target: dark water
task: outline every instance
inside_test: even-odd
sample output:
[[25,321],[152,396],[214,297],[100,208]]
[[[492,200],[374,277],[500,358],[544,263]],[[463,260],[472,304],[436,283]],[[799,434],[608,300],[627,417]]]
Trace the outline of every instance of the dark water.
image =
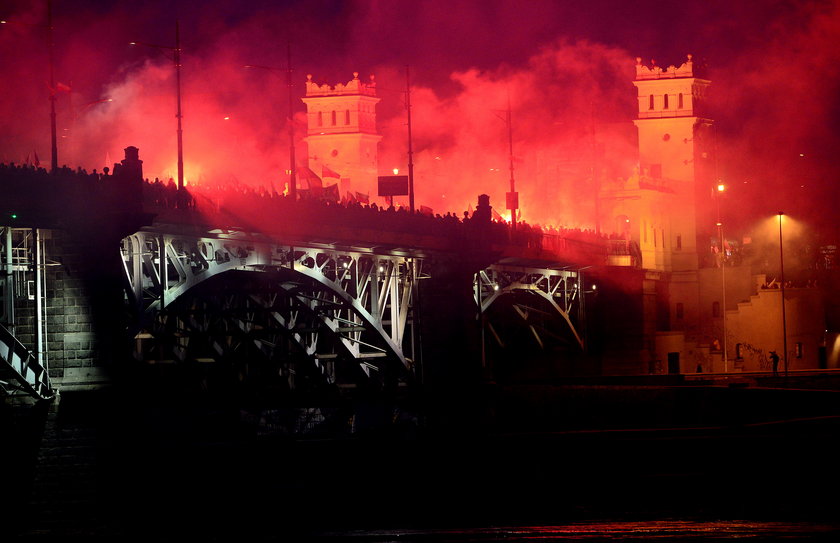
[[89,397],[66,395],[57,411],[30,410],[4,419],[4,445],[7,482],[0,515],[9,532],[22,540],[66,540],[70,538],[158,541],[357,541],[361,542],[616,541],[707,541],[737,539],[752,541],[840,541],[840,467],[836,461],[837,421],[832,419],[728,429],[545,432],[489,435],[468,430],[431,435],[369,436],[344,439],[292,439],[243,425],[243,411],[149,402],[105,402]]
[[322,541],[346,540],[375,543],[413,543],[430,542],[434,543],[556,541],[705,541],[732,540],[759,541],[836,541],[840,534],[836,525],[780,522],[730,521],[688,521],[671,519],[650,521],[621,521],[579,522],[553,526],[505,526],[464,529],[432,530],[361,530],[321,535]]

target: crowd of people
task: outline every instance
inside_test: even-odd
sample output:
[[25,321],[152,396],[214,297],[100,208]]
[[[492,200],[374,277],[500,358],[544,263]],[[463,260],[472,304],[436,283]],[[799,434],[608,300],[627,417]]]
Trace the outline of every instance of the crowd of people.
[[366,230],[459,243],[463,241],[502,244],[555,252],[584,252],[604,255],[623,246],[608,243],[618,238],[586,229],[533,225],[521,220],[514,226],[504,221],[494,220],[486,198],[483,210],[481,200],[475,212],[464,211],[461,216],[451,212],[434,214],[415,210],[412,214],[407,207],[361,202],[352,198],[341,201],[302,196],[293,201],[291,197],[274,191],[237,184],[221,186],[197,185],[180,191],[172,178],[164,181],[157,178],[138,184],[120,173],[119,163],[113,172],[107,167],[101,172],[61,167],[55,173],[38,166],[12,164],[0,164],[0,174],[8,190],[23,200],[27,194],[43,200],[54,200],[59,208],[80,195],[89,205],[103,202],[130,210],[141,205],[144,211],[154,213],[168,212],[199,213],[221,225],[260,231],[268,228],[349,229],[356,233]]

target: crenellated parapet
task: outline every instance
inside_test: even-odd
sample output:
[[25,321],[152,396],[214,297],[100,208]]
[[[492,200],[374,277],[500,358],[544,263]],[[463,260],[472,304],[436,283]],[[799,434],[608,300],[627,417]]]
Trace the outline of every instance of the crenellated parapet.
[[683,64],[678,67],[671,65],[664,69],[656,65],[656,60],[651,60],[651,67],[643,65],[641,57],[636,58],[636,80],[657,79],[663,79],[686,78],[695,77],[692,55],[688,53],[687,59]]
[[359,95],[376,96],[376,84],[374,75],[371,75],[369,83],[365,83],[360,80],[358,72],[353,72],[353,79],[345,84],[337,83],[334,87],[327,84],[319,85],[312,81],[312,75],[308,73],[306,84],[306,96],[334,96]]

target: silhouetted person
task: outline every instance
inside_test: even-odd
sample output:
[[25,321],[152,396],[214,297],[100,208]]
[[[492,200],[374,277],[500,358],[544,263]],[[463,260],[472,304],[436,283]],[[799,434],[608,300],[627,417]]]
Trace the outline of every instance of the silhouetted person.
[[769,355],[772,363],[772,367],[773,373],[774,376],[778,374],[778,365],[780,358],[776,352],[774,351],[770,351]]

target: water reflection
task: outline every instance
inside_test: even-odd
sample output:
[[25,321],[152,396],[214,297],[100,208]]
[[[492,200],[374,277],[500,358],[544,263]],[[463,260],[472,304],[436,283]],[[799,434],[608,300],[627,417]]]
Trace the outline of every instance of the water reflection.
[[454,529],[384,530],[362,530],[321,534],[317,540],[349,539],[355,542],[378,543],[455,543],[503,541],[509,543],[535,541],[713,541],[733,539],[744,539],[750,541],[799,541],[836,540],[840,535],[840,525],[802,522],[707,521],[658,520],[631,522],[578,522],[555,526],[505,526],[482,528]]

